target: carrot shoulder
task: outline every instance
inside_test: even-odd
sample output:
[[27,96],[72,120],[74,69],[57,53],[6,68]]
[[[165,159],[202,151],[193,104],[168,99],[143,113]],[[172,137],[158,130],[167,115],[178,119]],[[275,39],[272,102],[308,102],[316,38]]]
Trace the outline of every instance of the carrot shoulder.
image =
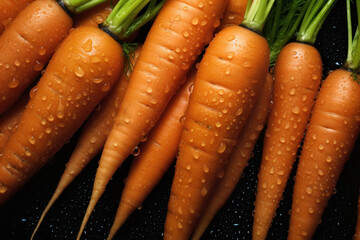
[[265,239],[268,230],[280,201],[293,165],[299,147],[302,140],[314,101],[315,96],[319,87],[322,76],[322,63],[320,54],[313,46],[302,43],[289,43],[281,51],[278,57],[275,67],[275,75],[273,104],[267,124],[267,128],[265,136],[260,171],[258,175],[258,183],[255,206],[255,210],[253,230],[253,239]]
[[4,204],[35,172],[41,168],[52,155],[56,153],[81,125],[94,108],[110,89],[118,78],[122,67],[122,49],[110,36],[99,29],[94,27],[81,27],[74,30],[62,43],[52,58],[43,76],[34,88],[29,102],[21,118],[18,129],[11,137],[4,148],[0,161],[0,204]]
[[236,142],[238,134],[248,117],[265,80],[269,64],[269,49],[265,38],[248,29],[237,26],[229,26],[218,33],[209,45],[200,63],[193,90],[185,117],[184,128],[179,147],[179,155],[176,162],[175,173],[171,189],[171,193],[168,205],[168,211],[165,224],[164,239],[188,239],[191,235],[194,227],[208,200],[212,190],[218,179],[223,177],[223,167]]
[[65,37],[72,26],[72,20],[69,15],[65,12],[57,2],[52,0],[37,0],[30,4],[22,11],[18,15],[0,36],[0,114],[11,106],[21,94],[39,74],[54,52],[56,47]]
[[218,28],[220,30],[230,25],[240,25],[244,18],[246,8],[248,0],[228,0],[228,3],[224,12],[224,16],[221,20],[220,25]]
[[247,166],[248,161],[250,158],[258,138],[263,129],[266,122],[271,103],[271,99],[273,84],[273,75],[268,72],[266,79],[264,86],[263,86],[256,104],[243,129],[240,133],[235,147],[229,158],[224,171],[224,177],[218,182],[208,203],[196,227],[192,236],[192,240],[200,239],[208,226],[216,214],[224,205],[237,185],[245,167]]
[[173,162],[178,151],[178,147],[183,127],[183,119],[188,104],[196,73],[195,67],[187,75],[187,80],[177,92],[165,110],[160,119],[155,126],[150,132],[145,143],[140,145],[138,151],[139,156],[134,159],[131,166],[127,177],[113,225],[110,231],[108,239],[112,239],[116,232],[126,220],[133,211],[140,207],[145,199],[160,181]]
[[125,95],[114,124],[105,144],[95,178],[92,196],[84,220],[89,217],[97,202],[104,191],[107,184],[115,172],[122,163],[133,151],[154,125],[179,86],[183,78],[205,46],[211,40],[214,29],[219,25],[219,20],[225,7],[226,1],[219,0],[213,1],[207,1],[189,0],[185,1],[175,0],[168,0],[164,5],[155,20],[147,36],[137,63],[132,73],[127,91]]
[[16,17],[18,13],[22,10],[30,3],[35,0],[3,0],[1,1],[0,2],[0,13],[1,11],[0,18],[0,34],[4,31],[5,27]]
[[349,157],[359,132],[360,123],[359,119],[360,113],[360,85],[354,81],[350,71],[342,70],[335,70],[329,74],[323,83],[316,101],[308,127],[296,175],[296,179],[294,187],[290,226],[288,240],[301,239],[311,239],[321,219],[322,214],[334,190],[336,183],[346,161]]

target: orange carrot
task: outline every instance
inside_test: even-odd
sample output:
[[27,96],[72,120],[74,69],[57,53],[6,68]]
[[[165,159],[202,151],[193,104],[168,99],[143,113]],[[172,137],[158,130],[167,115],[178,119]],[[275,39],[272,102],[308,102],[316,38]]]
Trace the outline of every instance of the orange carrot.
[[346,161],[348,159],[360,129],[359,121],[360,111],[360,85],[354,81],[350,71],[342,70],[335,70],[329,74],[323,83],[314,107],[307,131],[296,175],[293,195],[293,199],[288,240],[301,239],[311,239],[321,219],[322,214],[334,190],[336,183]]
[[229,159],[224,171],[224,178],[222,178],[215,188],[207,206],[196,227],[192,236],[192,240],[200,239],[216,213],[218,212],[228,199],[235,188],[250,158],[258,138],[264,127],[271,104],[271,98],[273,82],[273,74],[268,73],[265,83],[260,93],[259,97],[253,110],[238,138],[237,143]]
[[21,10],[22,10],[30,3],[35,0],[3,0],[1,1],[0,2],[0,13],[1,11],[0,18],[0,34],[4,31],[5,27],[16,17]]
[[0,36],[0,93],[1,97],[0,102],[0,114],[10,107],[29,85],[37,77],[52,55],[56,47],[68,33],[72,25],[72,19],[62,8],[58,3],[52,0],[36,0],[30,4],[22,11],[18,15]]
[[[306,12],[297,37],[298,42],[288,43],[279,53],[275,66],[274,101],[267,124],[267,128],[265,136],[261,163],[258,178],[253,229],[252,235],[254,240],[265,240],[274,216],[281,200],[284,191],[290,174],[308,122],[315,97],[318,91],[322,77],[322,62],[320,54],[317,49],[313,46],[319,27],[329,12],[334,1],[324,6],[319,4],[317,8],[313,8],[316,1],[310,0],[306,6]],[[319,17],[315,18],[318,14],[319,10]],[[313,16],[315,20],[309,18]],[[310,14],[309,11],[315,11]],[[310,26],[306,25],[310,22]],[[320,11],[323,6],[323,11]]]
[[140,56],[131,76],[129,86],[119,110],[114,126],[109,135],[104,147],[95,178],[92,195],[80,230],[82,232],[91,213],[100,197],[105,190],[107,184],[117,169],[153,127],[173,95],[180,85],[183,78],[205,46],[211,39],[215,28],[219,25],[219,20],[227,2],[222,0],[211,1],[197,0],[170,0],[165,2],[164,6],[155,20],[147,36]]
[[[82,171],[88,164],[102,149],[114,122],[115,117],[125,92],[128,85],[128,80],[130,73],[130,69],[127,72],[123,71],[118,81],[111,92],[100,102],[98,109],[93,112],[83,127],[77,143],[75,147],[58,184],[53,195],[42,214],[34,231],[32,237],[33,237],[48,211],[65,189]],[[139,46],[131,60],[134,65],[141,50],[141,46]]]
[[218,30],[220,30],[230,25],[240,25],[244,18],[244,16],[248,0],[228,0],[228,3],[225,10],[224,15],[222,19],[218,28]]
[[[348,69],[339,69],[331,72],[323,82],[313,109],[304,142],[298,165],[293,193],[289,232],[288,237],[289,240],[301,239],[311,239],[315,232],[328,201],[335,190],[336,184],[345,163],[348,159],[358,136],[360,132],[360,86],[359,82],[360,76],[358,73],[360,68],[360,41],[357,36],[352,34],[351,9],[350,0],[346,0],[347,9],[348,41],[348,55],[344,66]],[[358,17],[360,14],[360,0],[356,0],[357,11]],[[358,24],[356,32],[359,32],[360,22],[360,18],[358,18]]]
[[21,186],[53,156],[74,133],[78,129],[94,108],[110,89],[118,78],[123,65],[122,48],[107,34],[98,28],[84,26],[76,29],[66,38],[53,56],[41,79],[31,92],[30,100],[22,116],[17,130],[5,145],[0,161],[0,205],[4,204]]
[[355,233],[354,240],[360,240],[360,195],[359,193],[358,208],[357,223]]
[[186,82],[178,91],[169,104],[157,124],[150,132],[145,143],[139,146],[140,155],[133,160],[123,191],[120,202],[114,222],[109,234],[108,239],[112,239],[115,234],[131,213],[142,205],[143,202],[153,189],[159,182],[172,163],[178,151],[178,147],[183,126],[183,117],[187,108],[195,77],[196,69],[194,66],[191,71],[189,71]]
[[200,63],[193,90],[187,111],[177,159],[165,225],[164,239],[188,239],[191,234],[218,179],[223,177],[223,169],[225,162],[235,145],[237,136],[250,115],[253,106],[265,80],[269,63],[269,49],[265,38],[250,30],[234,25],[224,29],[217,34],[209,45]]
[[17,101],[12,107],[12,108],[2,114],[0,118],[0,153],[10,137],[16,130],[18,127],[19,121],[29,99],[29,95],[26,91]]

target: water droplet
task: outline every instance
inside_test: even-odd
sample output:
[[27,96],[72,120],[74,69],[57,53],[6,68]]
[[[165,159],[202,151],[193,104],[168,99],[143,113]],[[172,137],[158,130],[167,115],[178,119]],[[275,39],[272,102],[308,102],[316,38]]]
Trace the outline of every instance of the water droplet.
[[297,114],[299,114],[300,110],[298,106],[294,106],[292,109],[292,113]]
[[227,39],[229,41],[231,41],[235,39],[235,36],[233,35],[229,35]]
[[129,117],[125,117],[124,120],[124,122],[128,124],[128,123],[132,122],[131,121]]
[[187,62],[183,62],[181,63],[181,67],[184,71],[185,70],[189,69],[189,64]]
[[201,188],[201,193],[200,191],[201,195],[202,196],[206,196],[208,192],[207,188],[204,186]]
[[292,88],[289,92],[289,93],[291,96],[295,95],[296,91],[295,88]]
[[199,8],[203,8],[204,6],[203,2],[199,2],[198,5]]
[[218,148],[217,152],[221,154],[221,153],[225,152],[226,148],[226,145],[222,142],[221,142]]
[[42,45],[38,51],[38,53],[41,57],[42,56],[46,54],[46,50]]
[[43,68],[44,64],[38,61],[36,61],[33,67],[33,70],[36,71],[41,71]]
[[311,195],[312,193],[312,188],[309,186],[307,186],[305,190],[308,195]]
[[188,31],[184,31],[183,34],[184,37],[189,37],[189,32]]
[[151,86],[148,86],[146,89],[147,94],[148,93],[152,93],[152,91],[153,91]]
[[14,65],[18,67],[22,64],[21,63],[17,58],[14,62]]
[[180,222],[178,222],[177,226],[180,230],[181,229],[183,228],[183,224]]
[[28,138],[29,143],[31,144],[35,144],[36,142],[36,140],[34,136],[30,135]]
[[245,68],[250,68],[252,66],[251,62],[245,61],[242,63],[242,66]]
[[332,157],[328,155],[326,158],[326,162],[328,162],[328,163],[332,162]]
[[228,75],[230,74],[231,70],[231,69],[228,65],[225,70],[225,74]]
[[90,59],[91,63],[98,63],[102,60],[101,59],[100,57],[95,55],[96,56],[91,56]]
[[104,83],[101,89],[103,92],[106,92],[110,90],[110,84],[108,82],[104,82]]
[[119,145],[120,144],[116,141],[114,141],[112,145],[115,147],[118,147]]
[[19,80],[15,78],[14,78],[8,83],[8,87],[11,88],[16,88],[19,84]]
[[137,146],[136,146],[133,151],[132,154],[132,155],[136,157],[137,156],[139,156],[140,152],[140,148]]
[[234,56],[234,52],[229,52],[228,54],[227,52],[227,57],[228,59],[232,59]]
[[77,77],[83,77],[85,73],[84,69],[80,66],[78,66],[75,70],[74,72]]
[[196,25],[199,23],[199,18],[196,16],[191,19],[191,24]]
[[96,78],[92,79],[93,82],[97,84],[98,84],[104,81],[104,79],[102,78]]
[[319,146],[319,150],[323,150],[324,149],[324,145],[320,144]]
[[1,183],[0,184],[0,193],[4,193],[9,189]]
[[203,170],[206,174],[207,173],[209,172],[209,167],[206,165],[204,165]]

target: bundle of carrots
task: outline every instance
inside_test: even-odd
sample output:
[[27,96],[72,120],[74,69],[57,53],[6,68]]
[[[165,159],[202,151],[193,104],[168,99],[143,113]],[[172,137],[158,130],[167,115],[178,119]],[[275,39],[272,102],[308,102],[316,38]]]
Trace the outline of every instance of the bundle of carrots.
[[[268,237],[295,239],[312,239],[325,209],[360,131],[360,87],[357,81],[360,61],[358,30],[352,32],[351,13],[352,3],[360,12],[360,0],[346,0],[348,28],[348,57],[344,65],[348,70],[323,71],[323,51],[317,50],[316,37],[337,0],[166,0],[108,0],[70,0],[64,1],[42,0],[1,2],[0,35],[0,91],[0,223],[9,226],[5,219],[19,202],[29,207],[35,202],[36,222],[24,232],[18,226],[11,228],[13,238],[69,238],[132,239],[192,239],[225,238],[264,239]],[[42,176],[47,176],[47,183],[51,184],[44,201],[36,199],[24,203],[23,197],[43,187]],[[235,206],[236,222],[217,235],[216,226],[228,226],[225,206]],[[354,216],[348,237],[360,237]],[[86,194],[75,200],[73,193],[80,184],[86,188]],[[69,231],[63,229],[63,220],[76,214]],[[290,187],[287,179],[291,176],[293,165],[297,166],[295,184]],[[273,236],[279,223],[276,212],[280,213],[282,231]],[[284,214],[283,200],[292,200],[292,207],[287,205]],[[72,151],[69,161],[63,158],[64,151]],[[75,208],[69,209],[69,201],[78,202]],[[145,230],[139,225],[145,222],[152,227]],[[51,176],[59,168],[63,176]],[[358,198],[358,180],[353,194]],[[30,217],[25,213],[22,218],[25,223]],[[360,203],[349,204],[357,210]],[[55,32],[43,38],[43,32]],[[31,18],[28,24],[23,23],[25,17]],[[99,215],[106,215],[99,225]],[[293,196],[284,195],[289,191],[293,191]],[[57,222],[49,225],[56,215]]]

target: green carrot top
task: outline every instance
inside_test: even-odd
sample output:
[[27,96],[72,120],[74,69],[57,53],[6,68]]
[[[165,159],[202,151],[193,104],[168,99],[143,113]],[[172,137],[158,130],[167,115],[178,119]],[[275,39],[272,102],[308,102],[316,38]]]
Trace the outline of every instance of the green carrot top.
[[305,15],[301,24],[299,32],[297,36],[297,41],[305,43],[314,44],[318,33],[321,27],[332,8],[337,0],[311,0],[311,1],[307,8]]
[[280,51],[290,39],[294,37],[300,23],[311,0],[277,0],[274,7],[271,11],[264,29],[265,36],[268,41],[270,49],[270,65],[274,65],[278,55]]
[[68,9],[70,11],[77,14],[94,7],[106,1],[107,0],[62,0],[65,5]]
[[351,17],[350,0],[347,0],[346,5],[347,3],[347,17],[348,39],[348,49],[347,58],[345,63],[345,67],[354,71],[354,79],[359,80],[356,73],[359,72],[360,64],[360,41],[359,37],[360,15],[360,0],[355,0],[356,4],[357,16],[357,25],[355,33],[353,37],[352,24]]
[[254,0],[252,1],[248,1],[245,13],[244,19],[241,25],[256,32],[261,33],[262,33],[264,26],[264,25],[273,5],[275,1],[276,0]]

